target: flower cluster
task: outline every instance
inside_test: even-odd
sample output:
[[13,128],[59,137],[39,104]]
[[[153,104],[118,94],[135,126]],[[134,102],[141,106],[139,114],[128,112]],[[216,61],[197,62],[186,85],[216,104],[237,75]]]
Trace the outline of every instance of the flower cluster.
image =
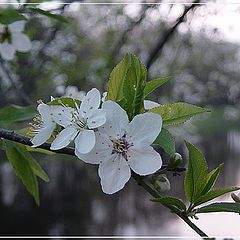
[[[102,191],[108,194],[112,194],[122,189],[131,176],[131,170],[140,175],[148,175],[153,173],[160,169],[162,164],[161,156],[150,146],[160,133],[162,125],[162,120],[160,115],[149,112],[136,115],[130,122],[126,112],[122,107],[115,102],[110,100],[105,100],[106,95],[101,99],[100,92],[94,88],[83,97],[81,102],[73,99],[76,107],[71,107],[64,105],[56,105],[40,103],[37,108],[40,116],[36,118],[32,127],[35,135],[32,139],[33,147],[37,147],[50,139],[56,129],[59,130],[56,136],[51,143],[51,149],[55,150],[63,148],[67,146],[73,141],[75,146],[75,155],[86,163],[99,164],[98,173],[101,179]],[[150,102],[146,102],[146,109],[156,105]]]
[[27,35],[26,36],[23,32],[25,25],[25,21],[16,21],[8,25],[6,25],[0,24],[0,51],[1,57],[5,60],[12,60],[16,51],[25,52],[29,51],[31,48],[31,42]]

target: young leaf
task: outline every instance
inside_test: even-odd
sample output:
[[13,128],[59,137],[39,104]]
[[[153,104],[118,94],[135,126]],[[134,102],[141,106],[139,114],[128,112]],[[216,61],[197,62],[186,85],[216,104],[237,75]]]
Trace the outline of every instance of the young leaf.
[[12,23],[16,21],[22,20],[26,20],[27,19],[16,10],[12,8],[1,8],[0,11],[0,23],[7,25]]
[[123,92],[123,84],[125,80],[127,72],[130,67],[129,61],[129,56],[130,55],[126,54],[119,64],[118,63],[111,73],[110,76],[108,85],[108,89],[107,100],[112,100],[117,102],[121,100],[124,97]]
[[185,192],[186,198],[192,203],[193,203],[197,200],[201,193],[206,183],[207,171],[207,164],[205,159],[203,155],[195,146],[191,144],[186,142],[187,147],[189,152],[189,156],[187,172],[184,180]]
[[157,113],[157,114],[161,115],[161,116],[163,120],[163,126],[169,126],[183,123],[190,119],[192,117],[198,114],[208,112],[210,110],[189,104],[188,103],[178,102],[179,103],[167,104],[158,106],[149,110],[151,112]]
[[174,155],[176,151],[175,146],[175,142],[173,137],[169,131],[167,129],[163,128],[162,128],[160,133],[156,139],[154,143],[157,144],[159,144],[165,151],[166,152],[171,156],[173,156]]
[[147,82],[145,87],[144,90],[144,99],[147,96],[157,88],[164,84],[165,83],[170,80],[170,77],[164,77],[162,78],[153,79],[153,80]]
[[173,206],[178,208],[180,210],[186,211],[186,207],[184,203],[183,204],[182,200],[174,197],[168,196],[164,197],[163,197],[152,199],[153,202],[158,202],[164,205],[165,206],[169,207]]
[[69,107],[76,108],[76,104],[75,106],[76,103],[79,107],[80,105],[80,101],[78,100],[67,97],[63,97],[65,98],[57,98],[52,101],[47,103],[49,105],[63,105],[67,107]]
[[17,151],[27,160],[34,174],[43,180],[47,182],[49,181],[48,175],[46,173],[41,167],[38,163],[27,150],[25,146],[21,144],[16,144]]
[[206,194],[213,186],[216,181],[216,180],[218,177],[220,172],[224,165],[225,164],[220,164],[218,168],[217,166],[217,168],[212,170],[211,172],[207,174],[207,177],[206,184],[201,194],[202,195]]
[[11,106],[4,108],[0,110],[0,121],[13,122],[17,122],[31,119],[35,116],[36,112],[34,108],[29,106],[27,107],[19,106],[15,105],[11,105]]
[[227,193],[239,190],[240,188],[236,187],[231,187],[233,188],[221,189],[215,189],[208,192],[204,195],[201,196],[195,201],[194,206],[196,206],[209,201],[218,197]]
[[240,215],[240,205],[239,203],[225,202],[218,202],[220,203],[215,203],[202,207],[198,209],[197,208],[197,213],[202,213],[219,212],[232,212],[239,213]]
[[127,112],[130,118],[131,118],[137,114],[139,114],[144,108],[144,102],[143,104],[144,97],[143,95],[145,84],[146,75],[147,71],[145,67],[135,55],[131,54],[129,54],[129,63],[130,65],[123,83],[123,93],[125,100],[126,98],[126,103],[124,106],[124,108]]
[[38,206],[39,204],[39,192],[38,185],[36,177],[33,172],[31,167],[30,166],[28,161],[24,158],[22,154],[19,153],[15,147],[8,147],[6,150],[7,157],[11,164],[16,174],[22,181],[28,191],[34,198]]
[[57,14],[50,13],[49,11],[46,11],[39,8],[29,8],[31,11],[37,13],[48,17],[59,21],[67,23],[69,22],[67,18],[61,15]]

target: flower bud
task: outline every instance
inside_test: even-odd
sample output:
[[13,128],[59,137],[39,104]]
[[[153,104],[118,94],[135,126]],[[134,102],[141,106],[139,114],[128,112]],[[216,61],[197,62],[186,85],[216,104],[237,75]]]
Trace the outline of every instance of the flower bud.
[[174,169],[175,168],[179,166],[182,162],[183,160],[181,154],[177,153],[175,153],[172,158],[171,158],[169,163],[169,167]]
[[169,191],[170,189],[170,183],[166,175],[164,174],[162,174],[160,175],[155,178],[154,185],[155,189],[159,191]]

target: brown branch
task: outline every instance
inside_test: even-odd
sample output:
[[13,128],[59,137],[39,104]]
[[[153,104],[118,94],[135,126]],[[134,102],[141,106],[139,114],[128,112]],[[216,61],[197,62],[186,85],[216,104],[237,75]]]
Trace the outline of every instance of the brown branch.
[[178,19],[172,27],[165,32],[159,40],[156,45],[151,51],[149,55],[149,57],[146,62],[146,68],[149,69],[153,63],[155,59],[159,56],[164,46],[167,42],[170,39],[180,23],[184,22],[186,16],[189,11],[198,6],[200,5],[196,4],[202,2],[199,0],[195,0],[189,7],[185,7],[185,9],[183,13]]

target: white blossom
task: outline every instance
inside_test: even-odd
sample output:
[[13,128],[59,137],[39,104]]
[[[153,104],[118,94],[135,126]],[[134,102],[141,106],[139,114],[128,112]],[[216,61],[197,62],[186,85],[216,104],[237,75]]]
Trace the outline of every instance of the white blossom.
[[51,145],[51,149],[54,150],[60,149],[66,147],[70,142],[74,140],[75,145],[75,149],[82,154],[86,154],[92,150],[95,144],[95,134],[94,129],[95,129],[103,125],[106,121],[105,110],[99,109],[101,98],[99,91],[95,87],[90,91],[89,91],[82,101],[79,109],[73,111],[67,115],[63,116],[64,122],[62,120],[62,125],[64,128],[58,135]]
[[25,25],[25,21],[16,21],[8,25],[6,25],[0,24],[0,53],[2,58],[6,60],[12,60],[16,51],[25,52],[29,51],[31,48],[31,42],[28,36],[23,33],[23,32]]
[[129,124],[127,113],[116,103],[112,101],[107,101],[103,103],[103,109],[106,110],[106,123],[101,127],[97,129],[99,130],[96,134],[96,143],[92,151],[87,154],[81,154],[76,148],[75,153],[79,158],[88,163],[99,164],[98,172],[101,179],[102,191],[108,194],[112,194],[122,189],[131,176],[131,169],[136,173],[140,175],[146,175],[151,174],[160,169],[162,164],[161,156],[150,146],[154,141],[161,131],[162,121],[160,115],[153,113],[145,113],[135,116]]

